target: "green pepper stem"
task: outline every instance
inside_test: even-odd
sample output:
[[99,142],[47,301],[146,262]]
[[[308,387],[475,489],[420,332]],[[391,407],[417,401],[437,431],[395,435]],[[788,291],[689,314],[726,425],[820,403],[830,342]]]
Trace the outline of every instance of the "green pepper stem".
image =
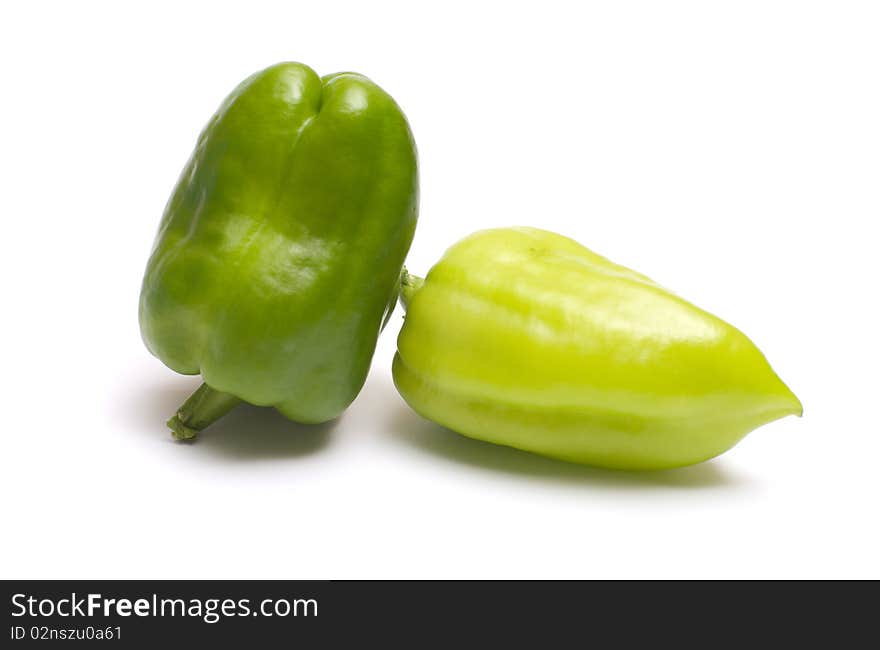
[[422,287],[424,283],[424,279],[420,277],[409,274],[404,266],[401,275],[401,280],[400,301],[405,311],[406,310],[412,298]]
[[199,432],[225,415],[243,400],[232,395],[215,390],[203,383],[183,404],[166,424],[171,429],[173,437],[178,440],[186,440],[194,438]]

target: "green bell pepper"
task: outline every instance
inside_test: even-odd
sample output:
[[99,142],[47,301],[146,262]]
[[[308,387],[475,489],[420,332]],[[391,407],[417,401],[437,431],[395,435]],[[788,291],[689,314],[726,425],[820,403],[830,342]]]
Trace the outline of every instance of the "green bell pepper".
[[407,403],[419,414],[467,436],[583,464],[624,469],[661,469],[693,464],[723,453],[756,427],[787,415],[803,413],[799,400],[776,375],[760,351],[739,330],[668,291],[641,274],[615,264],[566,237],[529,227],[479,231],[450,248],[423,280],[405,274],[401,297],[407,312],[393,363],[394,383]]
[[396,304],[401,268],[416,227],[418,203],[417,157],[414,141],[403,113],[390,96],[364,76],[348,72],[319,77],[311,68],[297,63],[281,63],[252,75],[229,95],[204,129],[165,209],[143,282],[138,309],[142,336],[150,351],[176,372],[203,376],[204,384],[167,423],[177,438],[190,438],[241,401],[275,408],[294,421],[316,424],[336,417],[351,403],[364,383],[380,330]]

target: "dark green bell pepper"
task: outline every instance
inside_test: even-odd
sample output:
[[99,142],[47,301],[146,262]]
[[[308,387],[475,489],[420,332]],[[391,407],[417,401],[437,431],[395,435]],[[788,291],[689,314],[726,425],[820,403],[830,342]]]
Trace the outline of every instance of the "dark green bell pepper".
[[204,129],[167,205],[143,280],[139,311],[142,336],[149,350],[177,373],[203,376],[204,384],[167,423],[177,438],[190,438],[241,401],[275,408],[294,421],[317,424],[335,418],[354,400],[365,380],[379,333],[396,302],[401,268],[416,227],[418,203],[417,157],[414,141],[403,112],[389,95],[361,74],[343,73],[320,77],[306,65],[284,62],[252,75],[231,93]]

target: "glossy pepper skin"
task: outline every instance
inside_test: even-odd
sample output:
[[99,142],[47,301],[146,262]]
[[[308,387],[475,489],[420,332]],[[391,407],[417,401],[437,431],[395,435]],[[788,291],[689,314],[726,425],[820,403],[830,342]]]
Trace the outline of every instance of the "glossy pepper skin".
[[467,436],[583,464],[620,469],[663,469],[693,464],[725,452],[755,427],[802,410],[800,402],[775,374],[760,351],[739,330],[668,291],[641,274],[615,264],[566,237],[529,227],[480,231],[453,245],[423,280],[405,274],[401,296],[407,311],[393,364],[394,381],[403,398],[418,414]]
[[321,78],[305,64],[281,63],[250,76],[229,95],[205,127],[165,209],[143,281],[139,311],[142,336],[149,350],[177,373],[202,375],[205,383],[168,423],[177,438],[189,438],[241,401],[276,408],[288,418],[308,424],[334,419],[351,403],[363,385],[379,333],[396,302],[401,268],[416,227],[418,200],[417,154],[405,115],[389,95],[363,75],[342,72]]

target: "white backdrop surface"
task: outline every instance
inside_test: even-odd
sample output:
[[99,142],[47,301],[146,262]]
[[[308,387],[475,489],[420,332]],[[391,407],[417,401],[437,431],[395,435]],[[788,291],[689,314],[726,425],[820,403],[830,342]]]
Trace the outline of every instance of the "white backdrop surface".
[[[880,214],[880,8],[870,2],[646,2],[572,3],[256,2],[240,3],[6,3],[0,10],[0,170],[4,235],[1,264],[4,300],[1,577],[8,578],[699,578],[880,577],[878,375],[877,219]],[[803,402],[806,414],[761,428],[719,459],[686,469],[654,474],[626,474],[578,467],[462,438],[415,416],[398,396],[389,377],[400,312],[382,335],[365,389],[344,416],[330,425],[303,428],[270,411],[243,406],[191,445],[175,444],[163,423],[199,380],[177,376],[144,350],[137,327],[138,286],[162,208],[200,129],[228,91],[251,72],[281,60],[300,60],[321,72],[362,71],[390,92],[406,111],[417,139],[421,168],[421,217],[407,267],[424,273],[454,241],[483,226],[533,225],[565,233],[618,262],[635,268],[745,330]]]

